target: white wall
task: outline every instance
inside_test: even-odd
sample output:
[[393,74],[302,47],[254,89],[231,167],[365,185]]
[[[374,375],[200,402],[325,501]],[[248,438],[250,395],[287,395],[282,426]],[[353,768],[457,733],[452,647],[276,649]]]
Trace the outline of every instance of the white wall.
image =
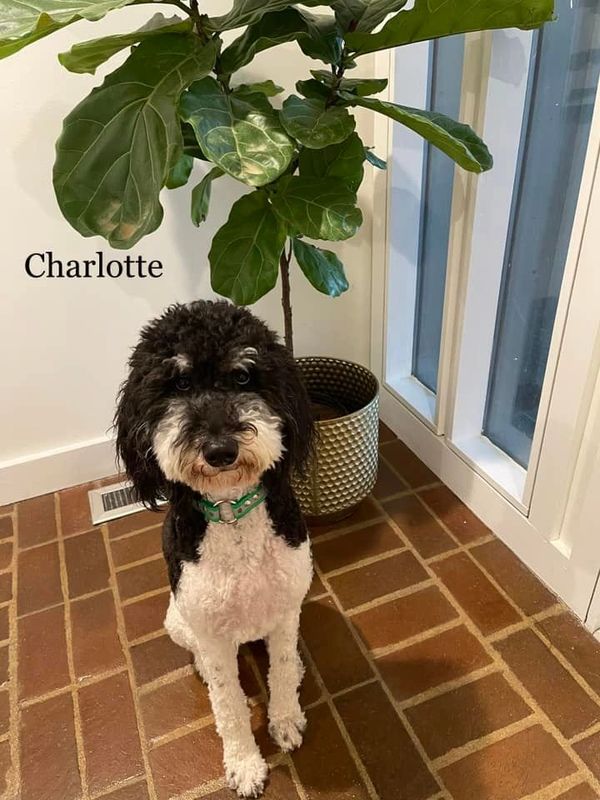
[[[95,76],[72,75],[60,66],[55,55],[80,40],[135,29],[151,15],[148,6],[119,10],[98,23],[80,22],[0,62],[0,166],[2,177],[2,310],[0,317],[1,392],[0,397],[0,504],[113,473],[112,448],[106,444],[117,388],[124,375],[124,365],[141,325],[170,303],[211,296],[207,257],[212,235],[225,220],[233,198],[240,194],[240,185],[227,177],[215,183],[209,220],[198,230],[189,221],[189,193],[203,171],[199,166],[188,186],[173,192],[163,191],[165,218],[161,227],[129,252],[162,261],[165,275],[160,279],[32,279],[25,274],[24,261],[29,253],[50,250],[61,259],[93,258],[96,250],[102,250],[107,258],[124,256],[124,251],[112,251],[101,238],[82,239],[61,216],[50,184],[55,145],[64,115],[117,63],[115,59]],[[370,181],[366,179],[360,200],[365,219],[361,233],[351,242],[335,246],[346,266],[351,288],[341,299],[330,299],[315,292],[296,269],[293,279],[297,354],[327,353],[368,363],[369,351],[370,297]],[[308,76],[306,62],[292,43],[260,55],[247,72],[246,79],[271,77],[291,90],[296,79]],[[281,330],[279,290],[256,304],[256,313]],[[361,119],[361,132],[367,144],[372,144],[371,118]],[[361,69],[366,75],[372,64],[365,59]]]

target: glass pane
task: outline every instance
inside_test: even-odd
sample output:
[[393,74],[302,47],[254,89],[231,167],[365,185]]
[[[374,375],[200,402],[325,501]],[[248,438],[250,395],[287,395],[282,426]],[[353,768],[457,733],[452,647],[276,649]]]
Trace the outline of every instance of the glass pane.
[[552,331],[579,190],[595,99],[600,65],[600,7],[597,0],[557,0],[558,21],[546,26],[534,37],[531,72],[511,219],[504,264],[483,433],[525,468],[528,463]]
[[[417,288],[413,352],[413,374],[433,392],[437,391],[438,370],[444,297],[454,171],[454,163],[436,148],[426,144],[424,163],[419,252],[417,271]],[[460,111],[461,86],[464,51],[464,36],[455,36],[432,43],[430,53],[429,86],[429,97],[428,108],[457,119]]]

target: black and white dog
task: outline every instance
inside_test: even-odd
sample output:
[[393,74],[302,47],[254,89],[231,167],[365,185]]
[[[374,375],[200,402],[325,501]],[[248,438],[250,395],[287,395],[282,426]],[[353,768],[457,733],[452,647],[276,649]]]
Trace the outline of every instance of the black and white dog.
[[238,679],[237,651],[240,643],[266,638],[269,654],[269,733],[284,752],[300,746],[306,721],[297,696],[304,669],[297,650],[300,607],[311,583],[312,565],[308,535],[290,484],[291,471],[303,468],[310,456],[314,430],[307,395],[293,358],[273,333],[247,310],[222,302],[199,301],[188,305],[174,305],[144,329],[129,362],[129,376],[121,388],[115,420],[118,452],[141,500],[153,509],[161,496],[171,501],[163,532],[163,548],[171,585],[171,596],[165,624],[172,640],[194,653],[196,668],[207,684],[218,731],[223,742],[227,783],[243,797],[256,797],[262,792],[268,769],[252,735],[248,705]]

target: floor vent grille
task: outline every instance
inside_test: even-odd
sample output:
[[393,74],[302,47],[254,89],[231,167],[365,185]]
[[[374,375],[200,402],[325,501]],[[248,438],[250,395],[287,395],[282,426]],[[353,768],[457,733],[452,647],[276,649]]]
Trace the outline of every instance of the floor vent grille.
[[144,509],[143,503],[136,501],[133,486],[130,482],[121,482],[89,491],[88,495],[92,520],[93,524],[100,524],[135,513]]

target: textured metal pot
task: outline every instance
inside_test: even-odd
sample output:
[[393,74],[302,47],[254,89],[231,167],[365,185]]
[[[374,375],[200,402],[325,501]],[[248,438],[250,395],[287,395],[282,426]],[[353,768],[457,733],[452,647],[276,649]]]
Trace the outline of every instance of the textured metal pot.
[[368,369],[352,362],[326,357],[305,357],[297,360],[311,398],[346,410],[343,416],[317,421],[318,436],[315,457],[305,477],[294,477],[294,488],[304,514],[310,517],[324,520],[346,516],[372,490],[377,475],[378,453],[379,388],[377,379]]

